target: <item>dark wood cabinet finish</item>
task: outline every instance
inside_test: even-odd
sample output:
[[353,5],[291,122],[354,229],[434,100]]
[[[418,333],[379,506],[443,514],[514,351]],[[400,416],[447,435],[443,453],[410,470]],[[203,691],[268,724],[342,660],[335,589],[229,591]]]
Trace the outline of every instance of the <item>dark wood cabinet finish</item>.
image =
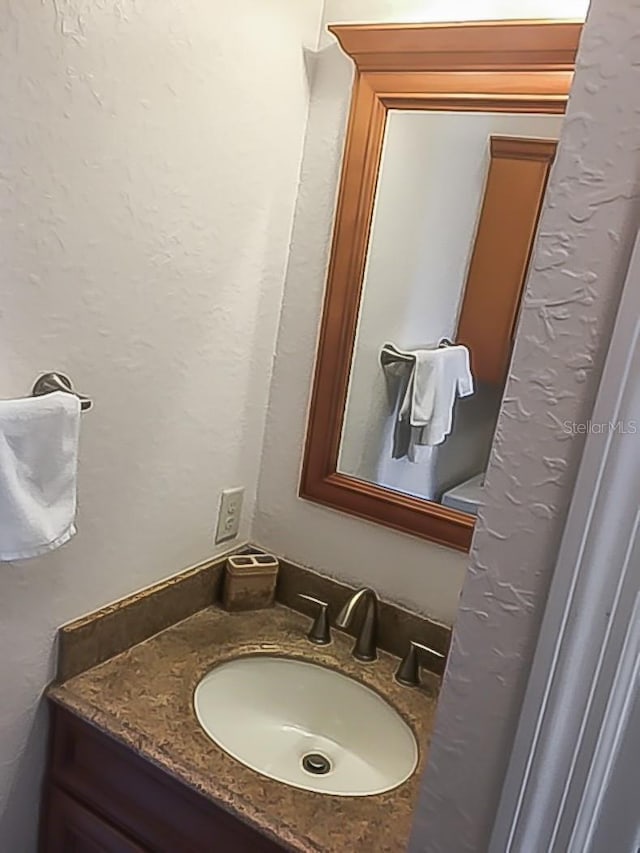
[[104,853],[104,851],[118,851],[118,853],[144,853],[144,848],[131,841],[125,836],[57,787],[51,784],[48,794],[48,812],[46,844],[45,849],[51,853]]
[[265,836],[110,737],[58,706],[52,706],[52,748],[46,789],[40,847],[44,853],[138,853],[143,850],[152,853],[280,853],[286,848]]

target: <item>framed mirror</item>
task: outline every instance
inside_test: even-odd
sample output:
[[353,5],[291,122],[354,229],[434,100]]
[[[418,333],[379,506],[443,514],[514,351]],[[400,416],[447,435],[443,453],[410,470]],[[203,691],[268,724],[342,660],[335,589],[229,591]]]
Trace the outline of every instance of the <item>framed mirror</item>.
[[504,22],[428,25],[345,25],[330,28],[356,67],[308,425],[300,497],[462,550],[469,548],[509,364],[521,300],[542,203],[570,87],[581,29],[580,22]]

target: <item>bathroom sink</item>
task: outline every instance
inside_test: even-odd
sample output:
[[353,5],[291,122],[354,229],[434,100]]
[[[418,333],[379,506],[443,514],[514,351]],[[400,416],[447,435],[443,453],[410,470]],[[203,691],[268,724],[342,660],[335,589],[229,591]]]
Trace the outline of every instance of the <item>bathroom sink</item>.
[[412,731],[396,711],[378,694],[355,680],[322,666],[294,659],[257,655],[235,659],[220,665],[206,675],[195,689],[194,704],[198,720],[211,739],[234,758],[261,774],[296,787],[332,795],[359,796],[378,794],[397,787],[411,775],[417,764],[418,748]]

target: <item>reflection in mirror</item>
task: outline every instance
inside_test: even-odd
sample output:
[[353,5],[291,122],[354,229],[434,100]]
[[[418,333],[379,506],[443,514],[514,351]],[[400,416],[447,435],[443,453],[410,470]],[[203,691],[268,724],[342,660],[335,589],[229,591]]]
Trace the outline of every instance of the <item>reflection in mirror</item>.
[[562,119],[560,115],[398,110],[389,110],[369,245],[338,463],[341,473],[472,514],[476,512],[501,401],[520,300],[541,203]]

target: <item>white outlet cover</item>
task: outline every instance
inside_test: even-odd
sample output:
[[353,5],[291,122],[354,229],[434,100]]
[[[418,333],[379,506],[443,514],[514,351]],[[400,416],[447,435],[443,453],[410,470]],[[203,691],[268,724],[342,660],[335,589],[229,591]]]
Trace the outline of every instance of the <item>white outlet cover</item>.
[[242,507],[244,492],[244,486],[235,488],[223,490],[221,497],[215,539],[215,543],[220,543],[237,537],[239,529]]

